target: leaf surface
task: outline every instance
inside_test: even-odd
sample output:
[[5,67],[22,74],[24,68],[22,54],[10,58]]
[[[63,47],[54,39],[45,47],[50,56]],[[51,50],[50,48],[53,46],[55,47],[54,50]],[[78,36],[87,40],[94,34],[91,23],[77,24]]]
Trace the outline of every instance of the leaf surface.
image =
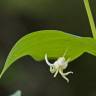
[[42,31],[33,32],[23,37],[19,40],[17,42],[13,47],[10,52],[7,58],[3,69],[0,76],[1,77],[6,70],[17,60],[22,57],[28,55],[32,57],[33,58],[38,61],[43,60],[44,60],[44,57],[47,52],[48,58],[57,58],[64,55],[65,51],[66,52],[66,56],[65,54],[66,59],[70,58],[71,60],[71,61],[75,59],[81,55],[85,52],[87,52],[93,55],[96,55],[96,43],[94,39],[86,37],[82,37],[78,36],[63,32],[64,31],[52,30],[40,30]]

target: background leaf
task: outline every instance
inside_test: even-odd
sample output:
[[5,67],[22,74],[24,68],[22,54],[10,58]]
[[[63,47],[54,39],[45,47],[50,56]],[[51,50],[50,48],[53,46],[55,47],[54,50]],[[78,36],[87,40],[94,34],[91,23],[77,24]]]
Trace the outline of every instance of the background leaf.
[[6,61],[2,72],[1,73],[0,78],[3,74],[13,62],[22,57],[28,55],[32,56],[34,59],[39,61],[44,59],[45,54],[47,53],[49,58],[57,58],[61,56],[63,56],[64,52],[67,50],[66,58],[71,58],[71,61],[75,59],[85,52],[92,53],[90,54],[96,55],[96,43],[94,39],[85,37],[81,37],[77,36],[62,32],[63,31],[51,30],[41,30],[43,31],[34,32],[27,35],[21,38],[14,46],[8,56]]
[[21,96],[21,91],[19,90],[14,93],[15,94],[9,95],[12,96]]

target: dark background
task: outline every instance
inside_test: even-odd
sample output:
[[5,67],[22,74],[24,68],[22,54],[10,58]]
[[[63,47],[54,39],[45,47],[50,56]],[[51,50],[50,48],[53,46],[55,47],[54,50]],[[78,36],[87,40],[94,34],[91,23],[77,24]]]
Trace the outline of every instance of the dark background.
[[[83,0],[0,0],[0,70],[4,64],[8,54],[10,51],[12,47],[16,42],[18,40],[23,36],[31,32],[32,32],[44,29],[55,29],[60,30],[77,35],[84,36],[92,36],[87,16],[83,2]],[[56,78],[53,78],[53,75],[49,72],[49,68],[45,63],[45,61],[39,62],[38,62],[27,56],[20,59],[13,64],[5,73],[0,81],[0,96],[8,96],[13,93],[18,89],[22,91],[23,95],[24,96],[96,96],[96,57],[93,56],[89,54],[86,53],[74,61],[70,63],[70,65],[67,70],[70,70],[74,72],[74,75],[70,75],[69,78],[70,78],[70,82],[68,85],[66,82],[59,74]],[[89,0],[94,18],[95,22],[96,22],[96,0]]]

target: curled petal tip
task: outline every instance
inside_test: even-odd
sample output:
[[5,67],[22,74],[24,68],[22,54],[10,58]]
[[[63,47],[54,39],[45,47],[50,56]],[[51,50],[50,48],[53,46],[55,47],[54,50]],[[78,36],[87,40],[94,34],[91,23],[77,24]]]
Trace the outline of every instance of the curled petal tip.
[[50,66],[52,66],[52,64],[48,61],[47,52],[45,55],[45,59],[46,63]]

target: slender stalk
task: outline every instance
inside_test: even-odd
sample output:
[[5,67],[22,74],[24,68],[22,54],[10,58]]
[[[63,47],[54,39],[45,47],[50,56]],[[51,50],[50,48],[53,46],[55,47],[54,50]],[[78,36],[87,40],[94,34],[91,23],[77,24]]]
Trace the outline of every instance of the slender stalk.
[[90,7],[89,2],[88,0],[84,0],[84,2],[86,10],[88,17],[91,29],[92,30],[93,38],[96,39],[96,29],[94,21]]

